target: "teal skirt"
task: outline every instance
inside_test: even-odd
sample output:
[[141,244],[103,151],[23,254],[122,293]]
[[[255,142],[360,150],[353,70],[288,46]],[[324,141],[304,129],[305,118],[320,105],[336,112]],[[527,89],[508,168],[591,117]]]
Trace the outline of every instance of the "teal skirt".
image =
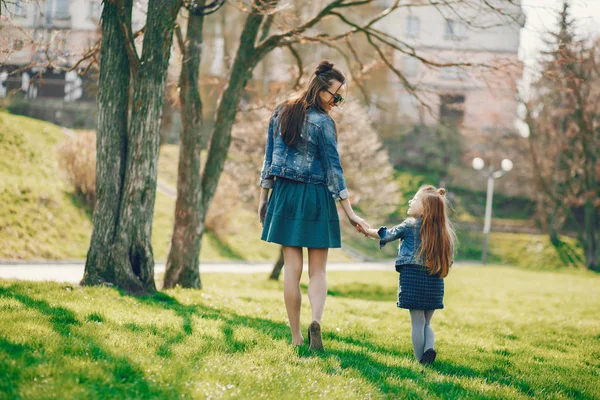
[[341,248],[340,226],[339,219],[335,202],[326,185],[305,183],[277,177],[270,197],[261,237],[262,240],[286,246],[314,248]]

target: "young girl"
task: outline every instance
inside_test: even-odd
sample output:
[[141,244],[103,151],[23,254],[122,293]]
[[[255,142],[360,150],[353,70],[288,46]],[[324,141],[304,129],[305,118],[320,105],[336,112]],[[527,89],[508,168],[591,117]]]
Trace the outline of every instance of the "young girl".
[[443,308],[444,282],[453,261],[453,254],[455,235],[447,215],[445,189],[437,189],[432,186],[423,186],[409,202],[408,219],[389,230],[385,226],[378,229],[368,229],[363,232],[368,236],[380,239],[380,249],[388,242],[399,239],[402,241],[396,262],[396,269],[400,274],[397,307],[409,309],[412,323],[412,341],[415,358],[423,364],[430,364],[436,359],[436,353],[434,346],[434,332],[430,325],[434,310]]

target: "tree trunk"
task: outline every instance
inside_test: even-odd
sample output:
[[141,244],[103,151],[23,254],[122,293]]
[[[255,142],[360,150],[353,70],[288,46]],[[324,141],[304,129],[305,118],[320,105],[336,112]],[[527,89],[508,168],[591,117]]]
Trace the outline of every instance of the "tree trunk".
[[584,206],[584,219],[585,241],[584,245],[585,255],[585,261],[588,269],[596,271],[600,271],[600,268],[598,264],[598,247],[596,231],[598,214],[596,209],[593,203],[593,199],[588,198]]
[[[240,44],[233,64],[228,86],[225,89],[219,102],[214,126],[212,130],[210,147],[202,178],[199,168],[179,169],[179,174],[191,174],[187,176],[178,176],[178,187],[181,182],[185,182],[185,191],[191,192],[185,195],[190,197],[186,200],[182,200],[182,217],[176,221],[164,284],[165,288],[180,285],[186,287],[200,287],[199,255],[206,214],[216,190],[219,179],[222,172],[231,140],[231,132],[242,92],[256,65],[262,57],[257,55],[254,47],[261,24],[265,16],[255,5],[263,3],[257,0],[246,20],[244,28],[240,37]],[[199,202],[193,207],[186,206],[184,202],[191,200]],[[183,248],[188,243],[193,245],[189,248]],[[182,164],[188,161],[180,161],[180,168]],[[195,81],[197,81],[197,70]]]
[[[118,223],[119,208],[125,171],[127,152],[128,96],[130,77],[129,63],[126,53],[124,37],[119,25],[118,14],[118,6],[112,2],[105,2],[102,14],[102,40],[98,100],[96,180],[97,184],[96,199],[93,216],[93,231],[86,261],[84,276],[81,285],[95,285],[107,282],[128,287],[130,282],[116,281],[115,266],[109,260],[108,249],[113,242]],[[126,16],[131,17],[132,0],[127,0],[124,5]]]
[[562,243],[559,236],[558,231],[558,224],[556,220],[557,218],[557,213],[559,212],[558,207],[554,207],[554,212],[548,216],[548,229],[549,237],[551,242],[555,247],[559,247]]
[[[202,53],[203,34],[202,36],[204,16],[190,14],[188,21],[182,67],[180,78],[180,100],[182,108],[181,114],[183,130],[181,139],[178,172],[177,193],[174,227],[164,281],[164,288],[171,288],[178,284],[187,288],[201,288],[199,269],[199,256],[204,228],[204,219],[206,212],[202,202],[201,179],[200,175],[201,161],[201,153],[205,144],[203,138],[201,127],[202,121],[202,103],[198,88],[199,69]],[[199,5],[204,7],[205,1],[201,1]]]
[[280,250],[278,259],[274,265],[272,272],[269,278],[271,280],[278,280],[282,269],[283,269],[284,264],[284,260],[283,247],[280,247]]
[[[100,168],[97,172],[104,184],[121,188],[117,194],[107,192],[97,205],[103,200],[111,202],[111,220],[104,215],[94,215],[94,231],[87,262],[83,284],[112,283],[132,294],[146,294],[156,291],[154,279],[154,263],[151,238],[156,187],[160,129],[164,98],[165,85],[174,25],[180,2],[175,0],[167,2],[156,0],[151,0],[148,5],[148,13],[141,60],[135,69],[131,115],[127,133],[125,158],[120,159],[125,168],[124,174],[117,176],[102,176],[106,173]],[[127,115],[127,108],[121,104],[115,105],[113,98],[105,97],[103,102],[99,102],[100,114],[104,113],[104,108],[120,107],[121,112]],[[99,151],[98,166],[106,167],[114,152],[112,147],[106,152]],[[112,75],[107,74],[99,85],[117,86]],[[114,112],[112,118],[102,122],[108,124],[123,124]],[[110,19],[110,30],[118,29],[118,20]],[[107,49],[107,52],[124,51],[121,43],[126,41],[123,37],[118,49]],[[106,239],[102,248],[98,246],[97,234]],[[130,24],[131,0],[127,2],[128,25]],[[130,57],[127,62],[133,63]],[[105,7],[112,3],[106,2]]]

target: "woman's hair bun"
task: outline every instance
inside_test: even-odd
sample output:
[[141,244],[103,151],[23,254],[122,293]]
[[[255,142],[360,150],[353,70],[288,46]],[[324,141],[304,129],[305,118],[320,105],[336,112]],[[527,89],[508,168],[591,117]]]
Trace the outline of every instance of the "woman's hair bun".
[[443,196],[446,195],[447,192],[445,188],[439,188],[437,191],[438,194]]
[[318,75],[331,71],[334,67],[334,64],[326,60],[322,60],[316,68],[315,70],[315,74]]

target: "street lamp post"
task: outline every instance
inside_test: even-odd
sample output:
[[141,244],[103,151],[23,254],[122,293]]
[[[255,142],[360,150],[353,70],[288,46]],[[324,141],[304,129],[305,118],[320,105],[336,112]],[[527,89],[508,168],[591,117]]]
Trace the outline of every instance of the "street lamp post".
[[[503,159],[501,163],[501,170],[496,170],[491,164],[488,168],[487,175],[488,178],[485,217],[483,233],[484,233],[484,237],[482,253],[482,264],[487,264],[487,259],[489,235],[491,228],[492,208],[495,179],[503,176],[513,168],[513,164],[511,160],[507,159]],[[480,158],[473,158],[472,165],[475,170],[481,171],[485,166],[484,160]]]

